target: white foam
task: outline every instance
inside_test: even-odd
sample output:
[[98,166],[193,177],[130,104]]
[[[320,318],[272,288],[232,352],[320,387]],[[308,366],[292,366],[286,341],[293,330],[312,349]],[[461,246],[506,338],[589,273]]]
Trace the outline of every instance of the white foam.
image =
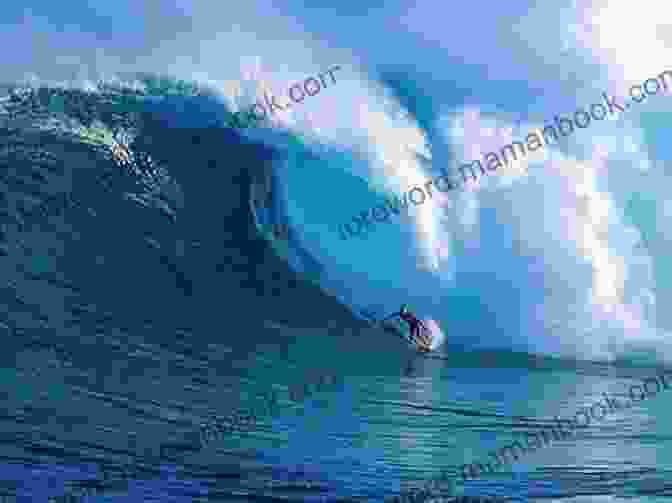
[[425,325],[432,336],[432,341],[430,347],[432,351],[436,350],[439,347],[444,344],[446,340],[446,336],[440,327],[438,323],[434,319],[426,318],[422,320]]

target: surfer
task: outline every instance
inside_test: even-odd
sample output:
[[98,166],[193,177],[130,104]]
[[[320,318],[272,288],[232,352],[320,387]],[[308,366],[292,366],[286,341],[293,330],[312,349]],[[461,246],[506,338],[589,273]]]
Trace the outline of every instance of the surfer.
[[[408,310],[406,304],[401,306],[401,307],[399,312],[392,314],[380,321],[387,320],[391,318],[397,317],[404,321],[408,324],[411,341],[424,350],[430,350],[431,346],[431,337],[427,328],[423,322],[418,319],[415,315]],[[421,327],[425,332],[421,331]]]
[[131,158],[130,153],[128,147],[122,144],[115,141],[111,148],[112,154],[115,159],[116,160],[121,163],[129,163]]

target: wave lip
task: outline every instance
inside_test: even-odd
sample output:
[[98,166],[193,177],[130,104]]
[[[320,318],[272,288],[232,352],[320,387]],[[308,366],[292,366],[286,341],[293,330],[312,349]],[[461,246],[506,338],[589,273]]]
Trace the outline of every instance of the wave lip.
[[[240,110],[232,113],[225,122],[225,126],[238,129],[244,129],[250,126],[254,122],[262,122],[268,119],[274,114],[276,109],[282,112],[290,108],[291,102],[283,106],[276,102],[276,96],[270,93],[270,100],[268,92],[264,92],[264,102],[267,108],[258,100],[251,105],[245,113],[247,118],[246,122],[242,120],[244,111]],[[313,77],[309,77],[304,80],[303,90],[299,84],[290,85],[288,93],[293,103],[301,103],[305,98],[306,94],[311,97],[317,95],[321,89],[327,87],[323,77],[327,73],[331,76],[334,85],[336,80],[332,72],[336,69],[340,69],[340,65],[334,65],[326,72],[318,74],[323,87],[320,87],[320,82]],[[309,81],[315,82],[314,92],[310,92],[307,86]],[[300,100],[295,98],[293,92],[296,89],[302,92]],[[263,111],[263,115],[260,117],[255,114],[255,107]]]

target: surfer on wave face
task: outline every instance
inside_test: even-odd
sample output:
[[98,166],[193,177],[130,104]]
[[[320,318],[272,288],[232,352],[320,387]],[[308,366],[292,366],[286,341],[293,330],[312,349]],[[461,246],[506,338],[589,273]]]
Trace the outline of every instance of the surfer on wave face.
[[[431,337],[427,335],[429,332],[424,324],[414,315],[408,310],[406,304],[401,306],[400,311],[389,316],[384,319],[389,319],[397,316],[408,324],[411,338],[416,344],[419,342],[427,349],[431,347]],[[424,333],[420,330],[424,328]]]

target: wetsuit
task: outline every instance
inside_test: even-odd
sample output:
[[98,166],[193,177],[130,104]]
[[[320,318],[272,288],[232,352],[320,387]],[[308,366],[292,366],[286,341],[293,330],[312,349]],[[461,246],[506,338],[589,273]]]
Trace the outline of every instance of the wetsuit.
[[426,329],[425,325],[412,314],[409,312],[401,312],[397,313],[399,317],[409,325],[410,333],[411,337],[414,339],[420,338],[421,334],[420,327]]

